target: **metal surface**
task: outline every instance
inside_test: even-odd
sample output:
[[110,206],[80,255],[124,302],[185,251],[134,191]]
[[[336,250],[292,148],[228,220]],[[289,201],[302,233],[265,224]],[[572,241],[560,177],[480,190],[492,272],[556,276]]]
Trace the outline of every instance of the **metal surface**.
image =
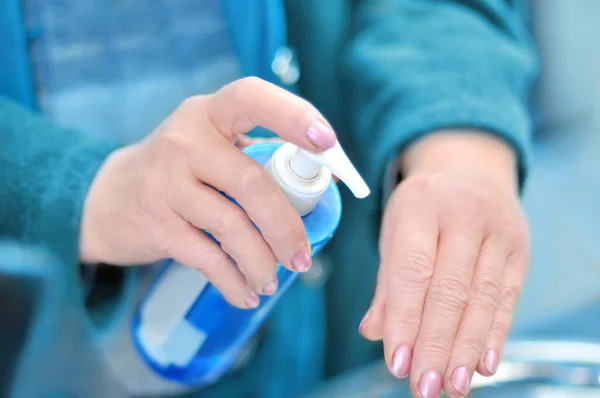
[[509,343],[505,350],[505,357],[509,359],[502,363],[494,377],[488,378],[477,375],[473,379],[472,388],[484,388],[509,383],[551,384],[555,386],[567,386],[598,387],[598,393],[600,397],[600,344],[587,342],[557,341],[524,341]]
[[[600,344],[589,342],[559,341],[522,341],[507,344],[505,351],[505,358],[494,377],[487,378],[477,375],[473,378],[471,396],[480,397],[505,396],[518,397],[567,397],[571,396],[600,397]],[[393,378],[383,363],[379,362],[334,380],[319,390],[308,395],[307,398],[355,398],[385,398],[410,396],[409,386],[406,381]]]

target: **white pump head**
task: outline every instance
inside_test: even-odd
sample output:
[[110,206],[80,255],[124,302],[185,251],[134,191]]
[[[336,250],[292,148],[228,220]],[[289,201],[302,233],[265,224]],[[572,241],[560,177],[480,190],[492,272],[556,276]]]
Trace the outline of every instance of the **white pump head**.
[[319,153],[314,153],[298,148],[296,153],[290,158],[290,166],[293,172],[300,177],[306,179],[311,179],[316,177],[321,167],[325,167],[345,183],[355,196],[360,199],[367,197],[370,193],[370,190],[343,150],[338,141],[334,147],[326,151]]
[[294,208],[303,216],[311,212],[327,189],[331,179],[332,172],[343,181],[357,198],[364,198],[370,194],[370,190],[348,158],[339,143],[329,150],[319,153],[313,153],[288,143],[284,145],[276,151],[266,166],[267,170],[273,177]]

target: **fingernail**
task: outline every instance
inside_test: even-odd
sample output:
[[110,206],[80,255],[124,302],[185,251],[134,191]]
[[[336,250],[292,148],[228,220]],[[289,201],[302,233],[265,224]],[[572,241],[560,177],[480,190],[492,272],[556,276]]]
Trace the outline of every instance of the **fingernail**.
[[259,306],[260,300],[257,294],[253,292],[251,292],[247,298],[245,302],[249,309],[250,308],[255,308]]
[[420,383],[419,390],[422,398],[436,398],[440,396],[441,390],[441,377],[437,372],[431,371],[422,376]]
[[392,362],[392,374],[398,378],[404,378],[408,376],[410,370],[411,358],[412,356],[411,351],[408,347],[404,346],[399,346],[395,351],[393,355]]
[[293,256],[291,263],[294,269],[299,272],[306,272],[310,268],[311,264],[311,259],[307,249],[306,248],[301,250]]
[[483,363],[485,367],[491,374],[495,374],[498,368],[499,364],[499,358],[497,354],[494,350],[490,350],[485,354],[484,358]]
[[471,380],[471,376],[469,370],[465,367],[458,367],[453,373],[451,381],[453,387],[462,395],[467,395],[469,388]]
[[263,288],[262,293],[265,295],[271,295],[275,293],[277,289],[278,285],[278,283],[277,278],[269,283]]
[[371,312],[371,310],[368,310],[366,314],[364,316],[359,326],[359,333],[364,334],[364,332],[367,326],[367,322]]
[[322,150],[326,150],[332,148],[336,143],[337,139],[335,134],[327,125],[320,121],[315,121],[308,130],[306,134],[310,142],[316,147]]

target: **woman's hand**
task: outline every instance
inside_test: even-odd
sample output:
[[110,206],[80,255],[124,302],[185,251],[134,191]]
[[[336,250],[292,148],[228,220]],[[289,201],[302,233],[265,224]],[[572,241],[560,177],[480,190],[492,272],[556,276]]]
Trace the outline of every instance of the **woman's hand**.
[[529,253],[528,229],[518,198],[514,155],[507,145],[495,138],[484,134],[449,132],[430,136],[414,144],[401,159],[401,168],[405,177],[388,202],[384,217],[380,243],[381,263],[375,297],[361,325],[361,333],[370,340],[383,338],[386,362],[391,372],[399,378],[411,375],[411,387],[416,396],[437,397],[443,388],[450,397],[466,396],[474,370],[483,375],[492,375],[496,371],[528,265]]
[[[262,167],[240,151],[235,144],[239,136],[259,125],[276,132],[282,138],[308,150],[321,151],[333,147],[337,139],[330,126],[315,108],[305,101],[280,88],[256,78],[247,78],[232,83],[213,95],[193,97],[186,100],[154,132],[141,142],[114,152],[106,161],[94,181],[86,200],[82,224],[80,255],[83,262],[101,262],[119,265],[136,264],[169,258],[198,269],[219,289],[231,304],[244,308],[256,307],[259,303],[258,294],[272,294],[277,290],[276,261],[289,269],[302,272],[307,270],[311,263],[309,247],[301,219]],[[218,192],[222,191],[237,201],[244,211]],[[220,246],[201,231],[207,232],[220,242]],[[248,139],[241,138],[241,146],[248,144]]]

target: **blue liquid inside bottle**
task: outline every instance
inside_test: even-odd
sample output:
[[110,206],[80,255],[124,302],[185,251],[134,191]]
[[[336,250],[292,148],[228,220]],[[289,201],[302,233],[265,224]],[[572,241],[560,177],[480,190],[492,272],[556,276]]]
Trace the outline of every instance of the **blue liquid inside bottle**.
[[[133,319],[132,334],[134,342],[145,362],[164,378],[187,385],[202,386],[215,382],[233,366],[243,353],[249,342],[267,318],[275,304],[300,275],[278,264],[279,289],[273,296],[261,296],[261,302],[258,308],[250,310],[237,308],[229,304],[215,287],[206,281],[199,272],[170,260],[159,274],[148,293],[142,300]],[[332,181],[327,190],[312,212],[302,218],[313,257],[323,248],[337,228],[341,217],[341,200],[337,185]],[[260,164],[264,166],[281,145],[268,143],[247,147],[244,152]]]

